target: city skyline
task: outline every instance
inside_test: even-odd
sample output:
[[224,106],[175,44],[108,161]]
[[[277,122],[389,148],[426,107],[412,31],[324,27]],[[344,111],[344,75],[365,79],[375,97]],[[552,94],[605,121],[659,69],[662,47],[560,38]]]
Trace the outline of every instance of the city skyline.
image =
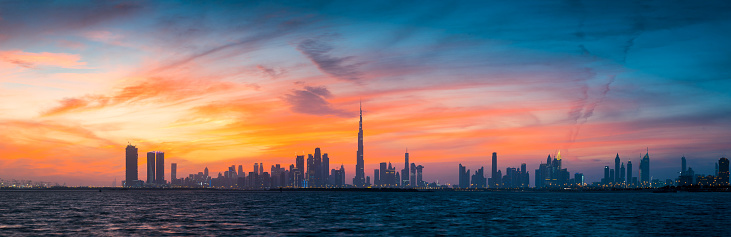
[[[424,180],[458,183],[458,163],[474,172],[483,167],[483,177],[525,163],[533,184],[535,169],[561,151],[561,166],[573,173],[583,173],[587,183],[602,180],[606,165],[619,179],[632,160],[633,178],[675,179],[679,174],[678,161],[684,156],[695,174],[714,174],[718,158],[731,156],[731,82],[728,71],[731,36],[731,17],[728,4],[722,1],[665,3],[625,1],[600,2],[588,1],[548,2],[535,0],[518,3],[488,2],[434,2],[417,4],[385,1],[357,2],[248,2],[184,3],[173,1],[135,2],[95,1],[0,1],[0,140],[0,179],[25,179],[81,185],[104,186],[127,179],[123,151],[129,143],[139,149],[137,179],[147,181],[147,151],[165,151],[161,169],[164,179],[169,179],[174,162],[177,176],[200,172],[201,167],[223,172],[238,164],[249,170],[252,163],[293,164],[294,153],[318,147],[328,152],[330,164],[344,164],[347,184],[357,176],[372,176],[382,162],[391,162],[399,173],[405,168],[404,151],[408,146],[409,162],[424,166]],[[651,177],[642,177],[643,157],[649,147]],[[493,151],[500,155],[496,170],[491,165]],[[361,131],[355,131],[361,113],[364,117]],[[618,169],[614,158],[621,157]]]

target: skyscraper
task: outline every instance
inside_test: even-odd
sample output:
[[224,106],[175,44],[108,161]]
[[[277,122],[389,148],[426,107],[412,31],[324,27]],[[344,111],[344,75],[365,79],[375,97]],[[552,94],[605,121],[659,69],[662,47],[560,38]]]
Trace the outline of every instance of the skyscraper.
[[466,169],[466,167],[459,164],[459,188],[468,188],[470,184],[470,171]]
[[357,163],[355,169],[355,176],[353,179],[353,185],[356,187],[363,187],[365,183],[364,167],[363,148],[363,140],[362,117],[362,103],[360,106],[360,118],[359,123],[358,142],[357,159]]
[[610,183],[611,181],[609,180],[610,176],[610,171],[609,166],[605,166],[604,169],[604,178],[602,179],[602,183],[605,184],[605,185]]
[[627,171],[626,169],[627,175],[627,179],[626,179],[629,186],[633,186],[635,183],[633,181],[632,164],[630,159],[627,164]]
[[374,169],[373,187],[374,186],[380,186],[380,170],[378,169]]
[[[387,165],[387,163],[385,162],[381,162],[383,163],[380,163],[379,175],[378,180],[379,180],[378,185],[382,186],[386,186],[387,183],[383,181],[386,181]],[[375,185],[375,180],[374,183]]]
[[296,171],[294,171],[294,178],[295,186],[298,187],[304,187],[303,184],[305,176],[304,174],[305,170],[304,155],[296,155]]
[[619,183],[624,183],[626,182],[625,179],[626,172],[625,165],[624,163],[621,164],[620,173],[619,171],[621,178],[620,176],[618,184]]
[[148,184],[152,184],[156,183],[155,180],[156,173],[155,170],[156,163],[155,160],[155,153],[156,152],[152,151],[147,153],[147,182]]
[[718,177],[720,180],[720,184],[728,186],[729,184],[729,161],[727,158],[723,157],[719,159],[718,166],[719,166],[718,173]]
[[125,149],[126,157],[126,164],[125,187],[133,187],[138,179],[138,169],[137,165],[138,159],[138,150],[134,145],[129,144]]
[[322,174],[322,186],[325,186],[330,183],[329,178],[329,170],[330,172],[329,165],[329,158],[327,153],[326,153],[324,154],[323,154],[321,166]]
[[159,151],[155,153],[155,160],[157,165],[155,171],[156,175],[155,176],[155,182],[158,184],[164,184],[166,183],[164,177],[164,152]]
[[617,154],[615,160],[614,178],[614,180],[612,181],[615,185],[619,183],[620,177],[620,159],[617,152]]
[[255,175],[256,173],[258,176],[259,172],[259,167],[258,163],[254,163],[254,167],[253,171]]
[[171,163],[171,183],[172,183],[176,182],[177,178],[177,163]]
[[683,156],[681,159],[681,176],[683,176],[683,173],[686,172],[687,167],[686,164],[686,158]]
[[405,165],[401,172],[401,184],[402,186],[409,185],[414,186],[410,184],[409,183],[409,177],[410,173],[409,164],[409,155],[408,150],[406,150],[405,157]]
[[643,187],[650,187],[651,183],[650,176],[650,167],[649,148],[648,151],[642,159],[640,165],[640,186]]
[[497,184],[498,184],[501,177],[499,177],[497,165],[497,156],[496,152],[493,152],[492,155],[492,164],[491,177],[490,181],[489,188],[497,188]]
[[314,168],[313,166],[314,172],[314,182],[309,183],[310,187],[321,187],[323,178],[322,161],[321,151],[319,147],[318,146],[315,150],[314,161]]

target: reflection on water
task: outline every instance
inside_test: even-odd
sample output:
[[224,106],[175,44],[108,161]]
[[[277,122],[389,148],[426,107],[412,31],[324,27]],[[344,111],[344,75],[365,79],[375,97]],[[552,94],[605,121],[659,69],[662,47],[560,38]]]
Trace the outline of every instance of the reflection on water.
[[731,193],[505,193],[471,192],[396,193],[344,192],[247,192],[134,190],[95,192],[65,191],[0,191],[0,235],[29,235],[52,234],[85,235],[211,235],[334,234],[379,235],[434,234],[453,235],[469,234],[490,235],[496,234],[515,235],[645,235],[649,234],[670,235],[726,235],[727,223],[730,217],[728,205]]

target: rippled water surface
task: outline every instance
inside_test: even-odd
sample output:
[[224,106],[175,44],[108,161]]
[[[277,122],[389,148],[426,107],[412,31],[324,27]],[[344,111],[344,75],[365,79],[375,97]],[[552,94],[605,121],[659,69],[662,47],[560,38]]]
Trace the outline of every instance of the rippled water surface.
[[171,235],[462,235],[637,235],[728,236],[729,229],[731,193],[512,193],[490,192],[373,193],[367,192],[256,192],[131,190],[98,192],[82,191],[0,191],[0,235],[31,235],[52,234],[75,235],[140,235],[144,236]]

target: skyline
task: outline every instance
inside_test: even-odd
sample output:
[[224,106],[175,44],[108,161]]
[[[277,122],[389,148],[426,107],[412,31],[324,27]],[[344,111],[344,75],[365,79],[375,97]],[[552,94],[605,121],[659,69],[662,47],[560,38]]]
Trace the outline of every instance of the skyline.
[[[358,103],[364,103],[364,172],[367,177],[383,161],[401,165],[403,152],[409,147],[410,158],[427,168],[424,180],[458,184],[455,168],[459,163],[474,171],[489,165],[492,151],[500,154],[499,171],[525,163],[531,172],[548,156],[561,151],[563,166],[585,175],[587,183],[601,180],[604,166],[615,167],[614,156],[633,161],[636,178],[643,152],[649,147],[652,154],[651,176],[662,179],[677,177],[681,156],[699,174],[712,174],[715,161],[731,154],[731,82],[728,70],[731,36],[731,7],[724,1],[664,3],[620,1],[609,3],[582,1],[551,3],[528,1],[520,4],[460,2],[419,4],[378,2],[366,3],[283,2],[254,3],[186,4],[166,1],[152,2],[18,2],[0,1],[0,163],[0,178],[103,185],[125,179],[125,165],[119,149],[132,142],[143,152],[164,151],[166,164],[177,163],[177,174],[196,173],[199,166],[222,172],[232,164],[291,164],[294,153],[318,147],[328,151],[330,163],[345,166],[347,184],[354,179],[358,145],[354,142]],[[147,167],[144,156],[137,165]]]

